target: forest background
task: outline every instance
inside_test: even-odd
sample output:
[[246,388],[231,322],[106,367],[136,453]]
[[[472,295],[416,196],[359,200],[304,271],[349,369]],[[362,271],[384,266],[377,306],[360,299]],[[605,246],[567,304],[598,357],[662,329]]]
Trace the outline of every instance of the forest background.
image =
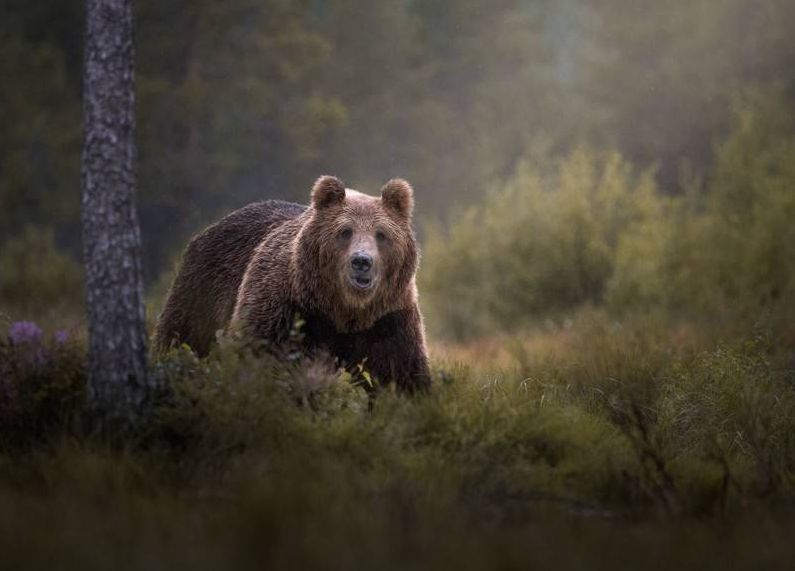
[[[689,311],[767,305],[785,295],[793,275],[792,195],[795,82],[795,6],[785,0],[668,2],[503,0],[496,2],[414,0],[395,2],[279,0],[224,2],[140,1],[136,4],[139,141],[139,201],[145,276],[154,312],[189,236],[228,212],[253,200],[278,198],[305,202],[311,182],[321,173],[335,173],[353,187],[374,193],[389,176],[407,177],[417,188],[418,231],[427,249],[421,279],[433,331],[460,337],[525,325],[593,303],[621,309],[650,305]],[[12,316],[80,305],[79,176],[83,4],[79,0],[34,3],[4,0],[0,31],[0,69],[5,87],[0,95],[0,294],[2,310]]]

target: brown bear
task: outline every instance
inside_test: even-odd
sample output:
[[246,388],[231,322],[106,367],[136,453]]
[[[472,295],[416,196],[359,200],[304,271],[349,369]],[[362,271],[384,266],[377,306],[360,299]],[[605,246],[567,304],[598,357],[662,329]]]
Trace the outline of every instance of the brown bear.
[[409,392],[430,386],[422,317],[419,311],[415,278],[418,262],[418,249],[412,228],[413,190],[407,181],[395,178],[384,185],[378,199],[347,188],[335,177],[323,176],[314,184],[309,207],[270,199],[236,210],[191,240],[157,325],[154,349],[162,353],[174,344],[188,344],[198,355],[207,355],[219,329],[241,333],[245,338],[265,341],[275,348],[287,340],[298,318],[302,319],[301,339],[307,351],[329,353],[339,364],[352,369],[361,365],[381,383],[395,382],[398,388]]

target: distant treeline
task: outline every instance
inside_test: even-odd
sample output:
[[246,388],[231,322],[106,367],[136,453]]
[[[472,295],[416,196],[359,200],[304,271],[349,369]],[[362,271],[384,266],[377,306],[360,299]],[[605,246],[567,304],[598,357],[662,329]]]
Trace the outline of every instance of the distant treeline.
[[619,154],[580,149],[561,159],[540,156],[521,165],[510,182],[488,194],[482,202],[457,213],[448,229],[433,229],[427,237],[422,287],[431,323],[439,336],[463,338],[526,327],[542,319],[563,321],[585,306],[602,306],[619,319],[629,313],[650,312],[708,323],[719,328],[754,327],[795,343],[795,156],[795,108],[775,92],[750,91],[736,101],[732,133],[715,148],[714,167],[699,175],[683,173],[682,192],[674,196],[663,194],[652,169],[640,172]]
[[[445,217],[450,206],[473,203],[488,189],[505,184],[529,156],[566,157],[574,148],[615,149],[636,169],[656,167],[648,183],[667,195],[683,193],[682,164],[694,174],[712,169],[714,142],[726,138],[732,122],[731,102],[748,87],[767,89],[774,84],[786,106],[795,102],[795,4],[789,0],[682,0],[656,3],[627,0],[497,0],[404,0],[399,2],[280,0],[137,0],[137,41],[139,193],[147,281],[151,283],[166,269],[191,233],[226,211],[256,199],[272,197],[305,200],[312,179],[324,172],[338,174],[350,185],[369,190],[395,174],[410,179],[418,189],[419,217]],[[0,17],[0,248],[28,226],[52,229],[57,247],[76,258],[79,251],[79,175],[83,0],[39,1],[3,0]]]

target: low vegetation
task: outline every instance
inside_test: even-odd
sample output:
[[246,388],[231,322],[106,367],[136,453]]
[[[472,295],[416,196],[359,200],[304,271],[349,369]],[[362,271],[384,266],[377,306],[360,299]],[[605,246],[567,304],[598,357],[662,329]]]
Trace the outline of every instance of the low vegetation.
[[795,531],[795,372],[787,348],[761,334],[723,343],[706,331],[643,317],[616,322],[601,311],[579,313],[568,323],[498,342],[499,354],[482,344],[434,346],[436,387],[430,396],[406,399],[385,388],[374,398],[349,378],[309,362],[284,364],[222,345],[205,361],[182,348],[156,363],[153,372],[167,388],[140,432],[120,449],[90,434],[82,411],[84,342],[76,335],[41,331],[35,324],[14,324],[0,343],[3,423],[0,439],[0,532],[4,561],[13,568],[59,566],[79,569],[276,567],[291,568],[488,568],[537,564],[565,568],[639,566],[653,553],[660,568],[719,568],[730,562],[738,569],[785,563],[792,553],[788,533]]

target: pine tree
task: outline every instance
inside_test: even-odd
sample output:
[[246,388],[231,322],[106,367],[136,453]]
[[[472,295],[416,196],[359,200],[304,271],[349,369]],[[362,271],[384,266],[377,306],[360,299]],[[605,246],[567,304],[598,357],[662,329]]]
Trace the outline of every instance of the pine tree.
[[147,371],[147,355],[140,257],[140,235],[134,199],[135,187],[134,45],[132,0],[87,0],[86,15],[84,90],[84,140],[82,166],[82,217],[89,331],[89,399],[91,408],[107,427],[134,422],[139,415],[153,386]]

